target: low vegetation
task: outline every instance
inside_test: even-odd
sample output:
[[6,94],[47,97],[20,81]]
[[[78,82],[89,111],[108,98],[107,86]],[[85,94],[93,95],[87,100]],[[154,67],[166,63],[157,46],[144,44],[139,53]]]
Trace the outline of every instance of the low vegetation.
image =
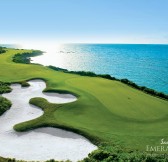
[[0,115],[1,115],[5,112],[11,107],[12,103],[7,99],[1,96],[0,97]]
[[120,81],[132,87],[145,92],[151,95],[162,98],[168,100],[168,95],[165,94],[161,92],[158,92],[152,89],[148,88],[144,86],[140,86],[131,81],[127,79],[121,79]]
[[0,162],[16,162],[16,160],[14,159],[6,158],[0,157]]
[[0,46],[0,54],[5,53],[6,52],[5,48]]
[[12,92],[10,91],[12,90],[9,85],[11,84],[9,83],[5,83],[0,81],[0,94]]
[[20,83],[22,87],[29,87],[31,85],[26,81],[20,81],[22,82],[18,82]]
[[[10,158],[6,158],[0,157],[0,162],[27,162],[22,160],[17,160],[13,158],[13,159]],[[68,160],[64,161],[57,161],[53,159],[45,161],[48,162],[72,162]]]
[[[1,96],[0,97],[0,115],[1,115],[5,112],[11,107],[12,103],[7,99]],[[0,82],[0,94],[7,93],[11,92],[11,89],[9,85],[11,84],[8,83]]]
[[[88,157],[78,162],[167,162],[168,160],[167,155],[159,155],[149,154],[136,152],[124,153],[126,152],[121,153],[113,152],[109,152],[101,150],[97,150],[91,153],[90,153]],[[0,157],[0,162],[24,162],[26,161],[17,160],[8,158],[4,158]],[[50,160],[45,161],[48,162],[72,162],[69,160],[63,161],[59,161],[52,159]]]
[[97,77],[100,77],[112,80],[118,80],[116,78],[111,76],[112,75],[106,74],[97,74],[93,72],[87,71],[70,71],[66,69],[61,68],[53,66],[49,65],[51,66],[47,66],[47,67],[56,71],[58,71],[66,73],[77,74],[81,76]]
[[163,155],[155,154],[157,155],[151,154],[143,153],[136,151],[132,151],[128,152],[124,151],[114,152],[110,152],[102,150],[98,149],[100,150],[92,151],[94,152],[90,153],[88,157],[81,161],[79,162],[166,162],[168,161],[167,154]]
[[43,52],[38,50],[34,50],[36,51],[32,51],[30,54],[30,52],[26,52],[22,53],[23,54],[18,53],[13,56],[13,62],[18,63],[30,64],[31,62],[30,56],[31,57],[38,56],[42,54]]

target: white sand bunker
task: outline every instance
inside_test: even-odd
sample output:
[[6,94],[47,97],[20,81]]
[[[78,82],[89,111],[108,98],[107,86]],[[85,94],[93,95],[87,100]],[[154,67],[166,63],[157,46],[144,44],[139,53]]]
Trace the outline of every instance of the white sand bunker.
[[29,81],[30,87],[26,88],[22,88],[19,84],[14,84],[11,86],[13,90],[12,92],[7,94],[2,95],[12,101],[12,105],[11,109],[1,116],[0,117],[0,156],[4,157],[15,158],[19,160],[34,161],[43,161],[51,159],[60,160],[66,160],[68,159],[72,161],[77,161],[87,157],[88,153],[98,148],[91,143],[84,137],[74,133],[55,128],[39,128],[31,131],[20,133],[22,132],[15,132],[12,127],[16,124],[36,118],[42,115],[43,111],[36,107],[29,104],[29,99],[36,97],[42,97],[53,103],[65,103],[72,102],[76,100],[75,96],[69,94],[47,93],[42,93],[42,91],[46,86],[44,81],[40,80],[35,80],[33,81]]

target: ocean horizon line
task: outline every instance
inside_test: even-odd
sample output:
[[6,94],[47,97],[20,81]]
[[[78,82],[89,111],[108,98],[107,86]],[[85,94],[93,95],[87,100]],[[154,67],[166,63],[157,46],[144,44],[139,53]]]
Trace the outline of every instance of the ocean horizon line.
[[[74,44],[86,44],[90,45],[88,44],[93,45],[97,44],[108,45],[168,45],[168,42],[167,44],[163,43],[109,43],[111,42],[107,43],[102,43],[104,42],[100,43],[102,42],[97,43],[93,42],[85,43],[76,42],[72,43],[54,43],[57,44],[61,44],[66,45],[71,44],[69,45]],[[23,43],[3,43],[1,44],[0,42],[0,46],[10,46],[8,45],[17,46],[22,46]]]

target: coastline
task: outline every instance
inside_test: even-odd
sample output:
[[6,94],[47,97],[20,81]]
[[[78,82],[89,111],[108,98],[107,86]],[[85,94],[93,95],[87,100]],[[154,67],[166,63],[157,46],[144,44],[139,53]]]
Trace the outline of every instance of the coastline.
[[[149,88],[145,86],[140,86],[126,78],[122,79],[119,79],[112,76],[108,74],[97,74],[93,72],[89,71],[70,71],[67,69],[65,69],[57,67],[51,65],[47,66],[45,66],[56,71],[58,71],[66,73],[76,74],[82,76],[96,77],[100,77],[106,79],[119,81],[138,90],[142,91],[153,96],[158,97],[162,99],[168,100],[168,95],[162,92],[159,92],[153,89]],[[26,53],[24,55],[24,53],[20,55],[21,54],[16,54],[13,59],[14,62],[19,63],[34,64],[36,63],[31,63],[31,57],[40,56],[38,55],[43,55],[44,52],[39,50],[36,50],[30,54]],[[40,65],[44,66],[45,65],[39,64]]]
[[50,65],[66,69],[70,71],[89,71],[93,72],[97,74],[108,74],[119,79],[127,79],[141,86],[145,86],[151,89],[168,94],[168,84],[166,84],[168,81],[168,74],[166,73],[167,69],[168,59],[168,46],[159,45],[139,44],[131,45],[133,44],[124,44],[126,45],[120,44],[64,44],[62,45],[48,48],[45,53],[41,56],[36,57],[32,58],[32,63],[39,63],[45,66],[49,66]]

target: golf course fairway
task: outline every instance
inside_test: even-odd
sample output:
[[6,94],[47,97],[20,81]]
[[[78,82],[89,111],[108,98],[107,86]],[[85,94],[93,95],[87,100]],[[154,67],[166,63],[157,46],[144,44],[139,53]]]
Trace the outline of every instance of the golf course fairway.
[[12,57],[18,53],[31,52],[31,50],[27,50],[7,49],[7,53],[0,54],[0,81],[7,82],[17,82],[39,78],[44,80],[47,85],[46,91],[53,91],[61,93],[67,92],[76,96],[78,100],[72,103],[65,104],[60,108],[54,111],[53,109],[55,105],[40,98],[35,98],[30,101],[31,103],[44,109],[44,114],[43,116],[33,120],[15,125],[14,129],[18,131],[24,131],[35,128],[46,126],[50,126],[57,127],[73,131],[82,135],[83,135],[105,150],[113,150],[114,147],[118,146],[125,149],[147,151],[147,145],[152,146],[157,146],[161,144],[161,139],[164,139],[168,141],[167,134],[168,136],[168,101],[144,93],[118,81],[105,79],[97,77],[89,77],[55,71],[46,67],[41,65],[16,63],[12,62]]

